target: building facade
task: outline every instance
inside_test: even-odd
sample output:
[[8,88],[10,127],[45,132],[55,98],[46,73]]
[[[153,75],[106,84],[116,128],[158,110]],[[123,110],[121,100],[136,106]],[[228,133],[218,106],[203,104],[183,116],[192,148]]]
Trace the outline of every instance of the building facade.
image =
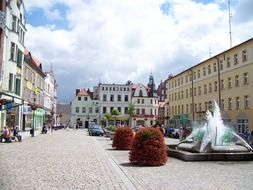
[[51,71],[47,72],[45,72],[44,91],[44,100],[45,118],[45,124],[48,126],[53,126],[57,125],[57,85],[55,77],[53,72],[51,68]]
[[167,97],[166,81],[161,81],[157,89],[157,93],[159,105],[158,108],[158,120],[161,125],[165,125],[165,119],[169,119],[165,117],[165,101]]
[[131,103],[131,83],[129,82],[126,84],[101,84],[101,82],[98,86],[98,95],[100,103],[100,120],[104,115],[106,113],[111,113],[113,109],[114,109],[118,110],[123,117],[125,116],[127,117],[128,108],[130,103]]
[[45,76],[46,76],[43,72],[42,68],[42,64],[35,58],[32,55],[29,51],[25,51],[25,55],[23,71],[23,93],[24,105],[21,107],[23,108],[22,113],[23,113],[22,118],[22,129],[25,130],[34,127],[35,130],[41,130],[45,119],[44,100],[44,96],[43,92],[44,88],[44,84]]
[[132,105],[133,103],[135,109],[135,113],[132,118],[131,122],[133,126],[140,126],[138,125],[146,126],[150,126],[154,125],[158,117],[158,98],[156,94],[155,89],[152,89],[142,84],[132,84]]
[[2,83],[2,74],[3,58],[3,53],[4,41],[4,37],[6,26],[6,21],[5,17],[6,13],[6,2],[5,0],[1,0],[0,3],[0,83]]
[[169,77],[166,82],[167,86],[167,92],[168,96],[166,102],[165,114],[169,116],[169,124],[175,127],[182,125],[188,126],[192,124],[192,121],[201,122],[205,117],[206,110],[212,111],[214,105],[213,100],[217,101],[220,107],[222,116],[226,124],[233,126],[238,133],[243,133],[248,128],[251,132],[253,129],[253,78],[253,39],[250,39],[238,45],[204,61],[174,76]]
[[76,95],[70,104],[71,109],[70,112],[70,126],[72,127],[76,127],[76,125],[79,127],[83,127],[87,128],[90,122],[99,123],[99,109],[100,107],[99,100],[93,100],[91,96],[89,95],[85,89],[76,89]]
[[[24,49],[25,51],[24,42],[24,38],[26,30],[25,23],[25,17],[24,4],[22,0],[18,0],[16,1],[12,0],[10,1],[6,1],[6,7],[5,22],[6,20],[4,39],[3,46],[2,71],[0,100],[1,104],[1,128],[4,126],[12,127],[17,126],[21,126],[22,116],[21,109],[21,105],[23,105],[22,92],[22,72],[24,56]],[[5,2],[1,1],[1,7]],[[2,18],[2,11],[1,16]]]

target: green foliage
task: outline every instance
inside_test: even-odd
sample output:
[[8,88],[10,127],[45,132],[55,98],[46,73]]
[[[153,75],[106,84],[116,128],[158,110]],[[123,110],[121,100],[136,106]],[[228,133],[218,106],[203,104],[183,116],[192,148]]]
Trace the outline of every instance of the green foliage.
[[116,126],[111,126],[107,129],[114,132],[114,130],[115,132],[117,127]]

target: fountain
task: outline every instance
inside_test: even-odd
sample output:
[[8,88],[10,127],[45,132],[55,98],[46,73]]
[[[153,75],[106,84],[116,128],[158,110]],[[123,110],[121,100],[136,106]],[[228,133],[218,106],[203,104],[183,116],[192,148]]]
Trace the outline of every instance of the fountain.
[[184,140],[177,145],[169,145],[168,152],[169,156],[176,157],[186,161],[204,161],[219,160],[223,161],[244,160],[253,160],[253,151],[252,147],[229,126],[224,125],[221,115],[220,110],[216,102],[214,100],[214,110],[213,114],[207,110],[206,115],[206,122],[202,125],[198,126],[194,126],[192,133]]

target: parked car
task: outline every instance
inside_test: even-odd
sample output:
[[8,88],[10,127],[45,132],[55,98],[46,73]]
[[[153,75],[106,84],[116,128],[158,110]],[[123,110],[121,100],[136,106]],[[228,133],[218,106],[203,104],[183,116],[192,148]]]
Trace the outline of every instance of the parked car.
[[94,136],[103,136],[104,135],[104,131],[101,126],[97,125],[93,125],[89,130],[89,135]]

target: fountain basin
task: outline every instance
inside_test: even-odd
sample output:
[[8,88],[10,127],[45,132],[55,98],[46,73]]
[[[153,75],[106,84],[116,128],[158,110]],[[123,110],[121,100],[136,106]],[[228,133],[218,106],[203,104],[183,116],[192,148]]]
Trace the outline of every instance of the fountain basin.
[[184,161],[253,161],[253,152],[228,152],[221,152],[203,153],[191,152],[183,150],[178,149],[176,144],[174,145],[168,145],[168,156],[170,157],[174,157],[180,159]]

